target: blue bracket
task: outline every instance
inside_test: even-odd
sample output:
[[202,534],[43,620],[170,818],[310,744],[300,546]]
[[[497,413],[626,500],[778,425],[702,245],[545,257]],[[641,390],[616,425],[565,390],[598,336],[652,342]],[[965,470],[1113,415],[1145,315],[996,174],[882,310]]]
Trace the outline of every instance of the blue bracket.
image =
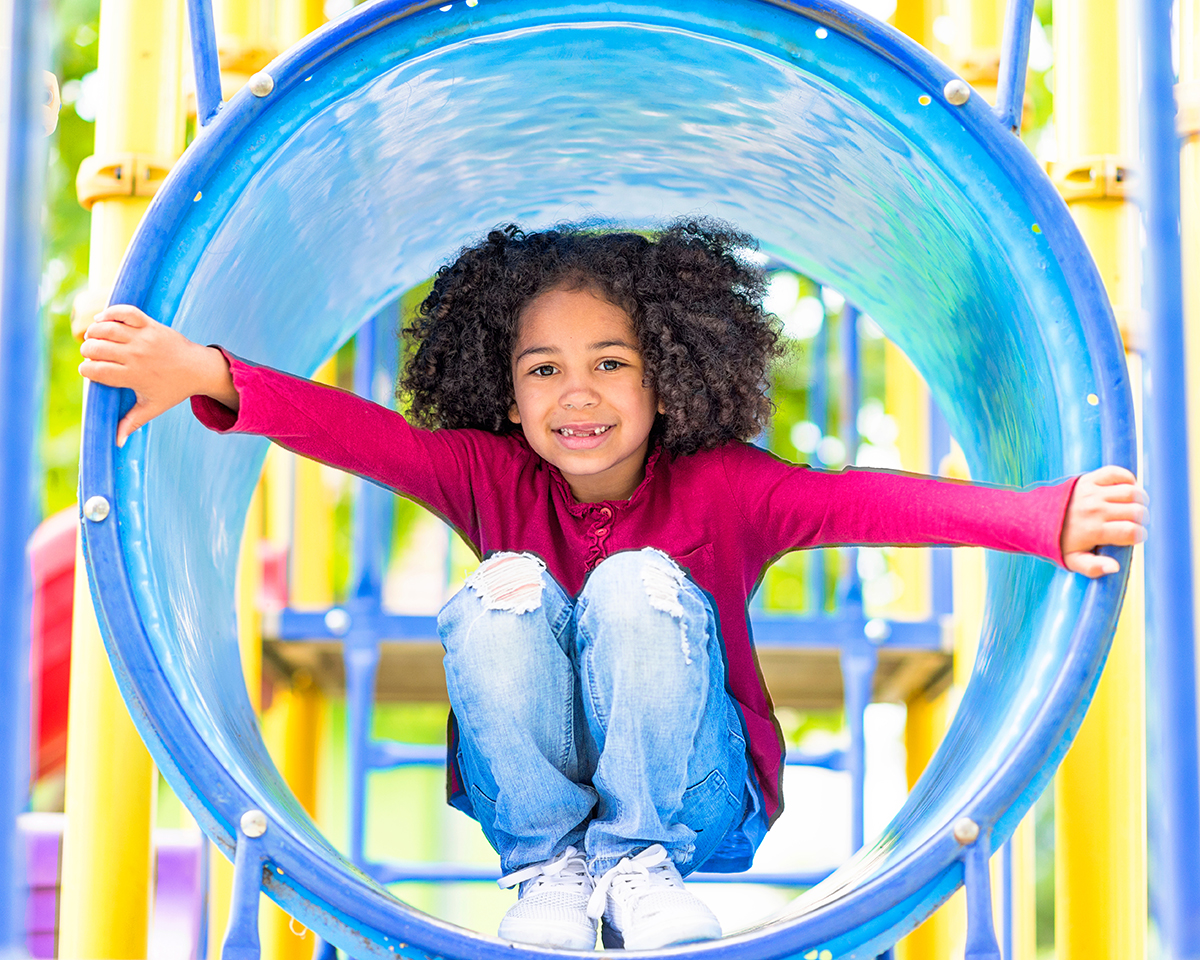
[[266,857],[261,838],[267,828],[266,816],[260,810],[251,810],[243,814],[237,834],[232,894],[228,927],[222,949],[221,960],[260,960],[261,952],[258,927],[259,919],[259,903]]
[[1034,0],[1008,0],[1004,31],[1002,42],[995,113],[1002,124],[1013,132],[1019,132],[1023,108],[1032,19],[1034,15]]
[[990,837],[975,821],[965,817],[958,820],[953,827],[954,837],[963,847],[964,882],[967,898],[967,932],[964,960],[1003,960],[995,933],[989,869]]
[[207,125],[216,115],[222,104],[222,96],[219,58],[211,0],[188,0],[187,5],[190,34],[192,39],[192,52],[197,104],[197,116],[201,126]]

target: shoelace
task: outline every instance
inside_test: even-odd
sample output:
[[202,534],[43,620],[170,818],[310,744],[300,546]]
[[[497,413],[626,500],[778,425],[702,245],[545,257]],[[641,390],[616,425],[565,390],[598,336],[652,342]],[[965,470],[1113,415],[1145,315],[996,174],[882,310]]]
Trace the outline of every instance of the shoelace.
[[534,887],[540,885],[544,878],[555,878],[559,883],[575,885],[585,888],[591,885],[591,878],[587,872],[585,860],[573,846],[569,846],[559,855],[547,861],[530,865],[501,877],[497,882],[500,887],[507,889],[529,880],[536,880]]
[[605,911],[609,889],[617,880],[632,889],[657,885],[674,886],[666,872],[654,869],[668,861],[667,852],[661,844],[654,844],[633,857],[626,857],[595,881],[595,887],[588,902],[587,913],[591,919],[599,919]]

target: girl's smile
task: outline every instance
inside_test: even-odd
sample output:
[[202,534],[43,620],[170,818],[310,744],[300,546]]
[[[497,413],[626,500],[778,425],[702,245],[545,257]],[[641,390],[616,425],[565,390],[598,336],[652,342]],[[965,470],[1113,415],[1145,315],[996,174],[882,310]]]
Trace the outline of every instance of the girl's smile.
[[632,321],[626,312],[586,287],[579,289],[554,289],[533,300],[521,314],[512,365],[515,402],[509,412],[510,421],[521,424],[526,440],[539,456],[558,467],[579,502],[627,499],[642,481],[650,433],[659,405],[654,389],[644,384],[645,369]]

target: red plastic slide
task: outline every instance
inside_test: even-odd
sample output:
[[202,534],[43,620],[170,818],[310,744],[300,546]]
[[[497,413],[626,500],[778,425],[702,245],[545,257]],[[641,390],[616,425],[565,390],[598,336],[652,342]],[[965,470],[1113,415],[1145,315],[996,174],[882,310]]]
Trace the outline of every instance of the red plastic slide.
[[30,666],[33,689],[31,700],[36,752],[33,767],[36,780],[59,770],[65,765],[66,751],[75,555],[79,508],[73,505],[45,520],[34,533],[29,544],[32,573],[31,653]]

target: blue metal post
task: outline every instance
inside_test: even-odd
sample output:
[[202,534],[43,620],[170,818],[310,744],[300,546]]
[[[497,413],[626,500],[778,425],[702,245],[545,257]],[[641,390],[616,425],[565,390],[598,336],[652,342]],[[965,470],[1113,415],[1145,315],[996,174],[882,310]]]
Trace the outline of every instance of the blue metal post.
[[222,104],[220,68],[211,0],[188,0],[187,4],[197,103],[197,115],[202,126],[208,124],[216,115]]
[[370,627],[360,628],[352,626],[344,641],[344,663],[346,678],[349,805],[348,853],[351,860],[360,867],[366,863],[364,850],[366,793],[373,715],[374,688],[379,659],[378,641]]
[[[393,494],[372,483],[358,479],[354,484],[353,569],[352,596],[358,601],[368,604],[374,613],[380,609],[384,575],[391,546],[392,521],[394,513]],[[390,400],[395,379],[395,362],[386,362],[385,341],[394,339],[385,314],[367,321],[355,337],[355,390],[359,395],[385,405]]]
[[[841,665],[843,680],[844,716],[851,737],[846,756],[846,766],[851,778],[851,830],[853,851],[862,848],[865,838],[864,820],[865,776],[865,711],[870,702],[877,663],[877,651],[859,631],[855,636],[842,640]],[[857,415],[861,402],[861,366],[857,331],[858,311],[847,303],[843,310],[839,331],[839,344],[843,367],[840,403],[840,430],[847,454],[847,463],[854,463],[858,445]],[[839,614],[861,620],[863,609],[862,587],[857,568],[857,548],[848,548],[841,553],[845,564],[839,586]]]
[[[367,485],[359,478],[354,483],[354,508],[352,530],[352,546],[354,577],[350,600],[347,605],[352,618],[352,626],[344,641],[343,649],[346,681],[349,791],[349,854],[352,861],[361,866],[365,863],[364,843],[367,781],[369,770],[369,744],[372,733],[374,688],[379,659],[378,639],[366,624],[366,615],[378,610],[379,577],[375,575],[374,553],[370,543],[370,521],[366,515],[364,497]],[[374,320],[368,322],[355,338],[355,389],[361,395],[370,396],[372,374],[374,370]]]
[[1002,41],[995,112],[1001,123],[1015,132],[1019,131],[1022,115],[1032,19],[1034,15],[1034,0],[1009,0],[1006,10],[1005,28]]
[[257,838],[251,838],[239,829],[237,836],[229,922],[222,948],[221,960],[260,960],[259,917],[259,906],[264,860],[261,841]]
[[1146,240],[1144,292],[1147,310],[1147,355],[1145,421],[1148,486],[1153,505],[1153,532],[1145,544],[1148,617],[1148,685],[1151,690],[1149,726],[1156,745],[1151,796],[1158,799],[1148,818],[1154,838],[1155,904],[1164,956],[1176,960],[1200,957],[1200,764],[1197,754],[1196,672],[1192,582],[1192,547],[1189,490],[1181,247],[1179,145],[1176,132],[1171,28],[1172,0],[1139,0],[1143,216]]
[[864,714],[870,701],[877,662],[877,651],[863,636],[844,641],[841,650],[840,659],[843,683],[844,714],[850,737],[846,760],[847,770],[851,777],[851,828],[852,850],[859,850],[864,843],[865,741]]
[[977,839],[965,846],[963,851],[964,883],[967,899],[967,931],[964,960],[1002,960],[994,929],[992,913],[993,909],[990,884],[989,865],[990,846],[986,832],[980,832]]
[[[349,768],[349,855],[358,866],[365,866],[365,824],[368,776],[373,764],[373,712],[375,685],[380,655],[377,622],[382,609],[383,577],[390,548],[394,509],[391,493],[359,478],[354,482],[353,547],[353,575],[351,596],[347,604],[352,626],[344,639],[344,660],[346,675],[348,758]],[[355,338],[355,389],[358,394],[384,403],[390,395],[395,371],[381,340],[392,335],[382,316],[368,320]]]
[[33,451],[35,412],[38,398],[39,342],[38,290],[44,151],[41,111],[44,54],[41,7],[33,0],[14,0],[0,8],[0,48],[9,54],[0,60],[0,161],[3,165],[2,227],[3,231],[3,264],[0,276],[0,488],[4,493],[4,509],[0,513],[0,809],[0,953],[16,952],[24,946],[23,904],[18,904],[18,878],[23,875],[23,859],[15,819],[25,804],[28,784],[29,702],[28,694],[29,576],[26,543],[34,525]]

